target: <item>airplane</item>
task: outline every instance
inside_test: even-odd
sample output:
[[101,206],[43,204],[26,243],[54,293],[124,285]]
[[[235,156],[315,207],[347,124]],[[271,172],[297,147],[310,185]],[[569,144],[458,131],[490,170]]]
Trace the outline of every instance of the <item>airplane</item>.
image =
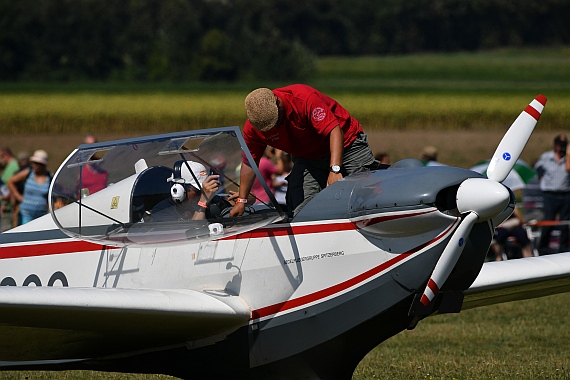
[[[223,376],[240,379],[349,379],[362,358],[377,345],[406,329],[416,328],[425,317],[499,303],[570,291],[570,253],[498,262],[484,262],[496,227],[511,214],[515,206],[514,193],[502,183],[521,154],[546,104],[546,98],[539,94],[515,120],[499,144],[485,177],[471,170],[449,166],[426,167],[417,159],[403,159],[388,167],[351,175],[323,189],[294,216],[274,199],[264,181],[260,181],[271,201],[248,204],[244,216],[230,217],[228,195],[238,190],[241,162],[249,162],[258,178],[262,178],[237,126],[181,132],[81,145],[69,155],[54,175],[49,194],[50,214],[0,234],[0,359],[0,370],[84,370],[165,374],[187,379],[219,378]],[[217,175],[221,184],[217,194],[209,199],[206,217],[200,220],[153,221],[153,207],[171,196],[187,168],[195,181],[200,174],[190,170],[189,161],[201,164],[210,173]],[[93,178],[83,174],[86,169],[105,174],[103,187],[89,188]]]

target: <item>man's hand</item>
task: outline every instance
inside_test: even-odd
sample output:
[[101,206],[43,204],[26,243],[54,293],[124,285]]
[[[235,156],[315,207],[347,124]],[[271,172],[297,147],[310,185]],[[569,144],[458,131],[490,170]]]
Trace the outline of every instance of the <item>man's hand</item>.
[[327,186],[328,186],[337,181],[343,178],[343,175],[340,173],[336,173],[330,172],[327,181]]
[[239,216],[243,215],[243,214],[245,210],[245,204],[243,203],[239,203],[238,201],[233,207],[230,212],[230,216],[232,217]]

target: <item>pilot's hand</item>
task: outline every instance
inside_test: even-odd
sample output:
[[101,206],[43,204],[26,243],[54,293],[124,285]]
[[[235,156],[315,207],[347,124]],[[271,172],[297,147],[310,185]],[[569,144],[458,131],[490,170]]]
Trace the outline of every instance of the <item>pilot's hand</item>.
[[232,217],[239,216],[243,215],[243,214],[245,210],[245,204],[243,203],[239,203],[238,201],[233,207],[230,212],[230,216]]
[[218,178],[219,180],[219,175],[211,175],[206,178],[202,184],[202,188],[207,197],[210,198],[216,193],[219,188],[220,182],[219,184]]
[[328,186],[337,181],[343,178],[343,175],[340,173],[336,173],[330,172],[327,181],[327,186]]

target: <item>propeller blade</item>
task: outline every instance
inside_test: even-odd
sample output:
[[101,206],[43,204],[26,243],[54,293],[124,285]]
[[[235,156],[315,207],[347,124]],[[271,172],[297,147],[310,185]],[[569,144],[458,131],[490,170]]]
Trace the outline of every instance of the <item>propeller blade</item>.
[[521,153],[527,143],[536,124],[541,115],[547,100],[541,93],[533,100],[517,118],[506,133],[497,148],[489,164],[487,171],[487,177],[495,181],[502,182],[513,168]]
[[447,279],[462,253],[465,245],[465,241],[469,234],[478,217],[475,213],[471,212],[464,219],[454,233],[444,250],[437,263],[420,300],[420,301],[425,307],[431,302]]
[[481,178],[470,178],[462,182],[457,191],[456,198],[458,212],[466,215],[451,237],[447,245],[444,249],[435,267],[422,296],[420,301],[425,307],[429,304],[437,294],[447,279],[462,254],[465,245],[465,241],[469,235],[475,223],[480,220],[488,220],[498,215],[508,206],[510,199],[510,193],[505,186],[492,180]]

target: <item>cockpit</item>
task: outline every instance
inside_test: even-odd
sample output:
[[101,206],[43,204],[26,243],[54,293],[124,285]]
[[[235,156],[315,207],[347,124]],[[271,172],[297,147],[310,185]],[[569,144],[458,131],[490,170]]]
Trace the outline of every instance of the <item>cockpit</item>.
[[[50,209],[55,222],[67,235],[101,243],[120,245],[172,242],[203,241],[228,237],[286,219],[285,215],[263,180],[260,181],[270,198],[270,202],[256,202],[246,208],[246,213],[239,217],[229,217],[231,206],[230,196],[239,190],[240,167],[244,161],[251,165],[259,180],[261,175],[250,154],[237,126],[205,130],[191,131],[113,141],[79,146],[67,159],[55,174],[50,192]],[[184,206],[182,195],[191,189],[198,194],[205,194],[200,181],[210,175],[215,175],[219,184],[217,191],[207,198],[207,213],[200,219],[185,217],[186,206],[190,212],[195,205]],[[153,216],[158,208],[180,217],[168,218]]]

